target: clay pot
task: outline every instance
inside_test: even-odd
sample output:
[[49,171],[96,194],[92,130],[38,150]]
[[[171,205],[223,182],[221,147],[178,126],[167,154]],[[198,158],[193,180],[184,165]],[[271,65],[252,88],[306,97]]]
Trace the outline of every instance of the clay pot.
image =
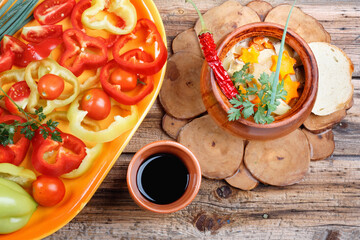
[[[141,207],[147,210],[158,213],[170,213],[175,212],[185,207],[190,204],[197,194],[200,188],[202,175],[200,166],[194,154],[187,148],[181,144],[173,141],[158,141],[149,144],[140,149],[133,157],[129,165],[127,173],[127,184],[129,192],[134,201]],[[136,180],[138,170],[140,166],[147,158],[157,153],[169,153],[175,155],[181,159],[185,165],[189,173],[189,180],[188,185],[183,195],[179,199],[172,203],[163,205],[153,203],[146,199],[139,191]]]
[[[286,114],[276,117],[274,122],[270,124],[258,124],[252,121],[240,118],[238,121],[228,121],[227,113],[231,106],[230,102],[222,92],[216,82],[213,72],[205,61],[203,65],[201,75],[201,91],[204,104],[209,114],[219,126],[233,134],[248,139],[267,140],[281,137],[293,131],[301,125],[310,114],[314,104],[316,97],[318,85],[318,70],[315,58],[309,46],[299,35],[289,29],[286,36],[286,43],[298,53],[304,66],[305,76],[305,82],[303,91],[298,101]],[[284,28],[280,25],[272,23],[254,23],[245,25],[235,30],[225,38],[218,48],[218,54],[221,60],[225,57],[228,51],[237,43],[245,39],[258,36],[264,36],[273,37],[281,40]]]

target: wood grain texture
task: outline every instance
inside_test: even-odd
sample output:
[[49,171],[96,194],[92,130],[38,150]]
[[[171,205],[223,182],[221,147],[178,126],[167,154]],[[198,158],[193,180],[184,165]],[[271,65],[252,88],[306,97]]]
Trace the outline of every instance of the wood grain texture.
[[[349,110],[346,118],[334,128],[335,153],[326,160],[310,163],[310,169],[304,180],[295,185],[282,188],[261,185],[249,192],[230,187],[225,181],[220,181],[204,179],[199,193],[194,202],[182,211],[167,215],[159,215],[141,210],[132,200],[127,190],[125,177],[128,164],[134,152],[146,144],[157,140],[172,139],[161,130],[161,119],[164,113],[158,101],[155,104],[121,156],[92,199],[74,220],[52,235],[47,239],[186,239],[311,239],[360,239],[360,87],[360,8],[359,1],[314,0],[298,0],[297,5],[305,12],[320,20],[332,38],[332,43],[343,49],[353,61],[355,68],[353,83],[355,88],[354,99],[354,106]],[[168,37],[168,47],[177,34],[193,26],[197,18],[194,10],[182,0],[154,0],[161,13]],[[196,0],[201,12],[225,2],[225,0]],[[274,6],[282,3],[292,3],[292,1],[268,0]],[[250,1],[240,1],[244,6]]]

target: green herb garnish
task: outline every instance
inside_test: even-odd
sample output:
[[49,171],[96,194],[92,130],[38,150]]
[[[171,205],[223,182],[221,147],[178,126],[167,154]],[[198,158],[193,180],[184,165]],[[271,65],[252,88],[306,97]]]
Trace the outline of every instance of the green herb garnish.
[[[12,1],[8,1],[0,10],[0,39],[2,39],[4,35],[12,35],[20,29],[27,23],[33,19],[33,17],[31,13],[37,4],[38,0],[28,0],[24,1],[18,0],[16,2]],[[8,10],[12,3],[14,5]]]
[[[271,115],[267,115],[267,111],[274,111],[279,104],[280,104],[279,99],[283,99],[284,100],[287,93],[284,89],[284,80],[277,86],[275,94],[275,101],[272,105],[271,100],[272,95],[274,72],[270,76],[266,73],[262,73],[259,79],[258,79],[261,85],[259,88],[255,83],[253,87],[247,86],[247,82],[249,82],[255,77],[251,74],[247,73],[249,63],[246,63],[240,71],[234,73],[232,79],[235,85],[239,90],[239,94],[234,98],[229,101],[233,106],[228,112],[228,117],[229,121],[237,120],[241,117],[246,119],[250,117],[250,116],[254,116],[254,121],[261,124],[270,123],[274,121],[274,117]],[[259,96],[259,103],[252,103],[249,98],[255,96]],[[244,93],[239,89],[242,88]]]
[[[266,73],[262,73],[259,79],[261,86],[259,89],[254,83],[254,87],[247,87],[247,82],[250,82],[254,77],[252,74],[246,73],[250,63],[246,63],[241,70],[234,73],[232,77],[232,81],[237,88],[239,93],[236,97],[230,100],[230,102],[233,106],[228,112],[228,120],[231,121],[237,120],[241,117],[248,118],[253,115],[255,123],[266,124],[273,123],[274,118],[271,114],[277,107],[280,103],[280,99],[284,100],[287,93],[284,89],[284,79],[279,83],[279,76],[286,35],[291,13],[296,2],[295,0],[289,13],[284,29],[279,51],[279,54],[276,68],[276,72],[269,75]],[[249,96],[259,96],[259,103],[252,103],[249,98]],[[242,86],[244,93],[240,90],[240,86]]]
[[24,135],[27,139],[31,140],[34,136],[36,130],[40,129],[40,133],[45,140],[49,136],[51,136],[51,139],[55,141],[62,142],[61,135],[60,137],[60,132],[56,130],[57,125],[58,127],[59,122],[53,121],[51,119],[46,122],[46,124],[40,124],[46,117],[43,112],[43,108],[41,107],[34,112],[37,117],[34,117],[30,114],[26,112],[18,105],[17,105],[15,101],[9,97],[7,93],[0,87],[1,92],[5,95],[0,95],[1,97],[0,99],[5,96],[9,98],[12,103],[16,106],[21,113],[23,113],[27,121],[23,123],[16,121],[10,124],[6,123],[0,123],[0,145],[6,146],[14,143],[14,136],[18,128],[21,127],[20,133]]

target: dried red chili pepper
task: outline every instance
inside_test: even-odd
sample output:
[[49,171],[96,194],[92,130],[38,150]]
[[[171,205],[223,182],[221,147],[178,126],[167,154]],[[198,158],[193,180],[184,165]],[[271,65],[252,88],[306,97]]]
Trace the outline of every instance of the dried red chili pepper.
[[200,12],[192,0],[187,0],[185,1],[191,3],[197,12],[198,13],[202,28],[200,34],[199,32],[198,37],[202,46],[203,53],[206,60],[213,71],[217,82],[220,88],[226,97],[230,99],[234,98],[238,93],[235,87],[228,74],[224,68],[217,54],[216,47],[213,37],[212,33],[206,29],[205,23],[202,16]]

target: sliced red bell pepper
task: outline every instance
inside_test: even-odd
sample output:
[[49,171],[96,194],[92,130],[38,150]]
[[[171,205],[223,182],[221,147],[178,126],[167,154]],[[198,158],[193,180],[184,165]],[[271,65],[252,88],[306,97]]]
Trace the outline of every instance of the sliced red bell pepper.
[[48,38],[59,38],[61,37],[63,32],[62,30],[62,26],[60,25],[43,25],[41,26],[36,26],[24,27],[22,30],[21,37],[25,40],[29,42],[39,43]]
[[[115,44],[113,48],[113,54],[114,58],[117,62],[124,70],[137,74],[152,75],[156,73],[161,70],[167,59],[167,49],[160,34],[157,29],[155,24],[151,21],[147,19],[140,19],[132,33],[125,35],[121,36]],[[119,54],[128,41],[135,40],[143,36],[137,36],[137,32],[140,30],[145,30],[146,34],[147,34],[145,42],[146,46],[153,46],[155,54],[152,61],[134,62],[129,61],[125,58],[125,54]]]
[[12,52],[15,54],[14,65],[18,66],[19,67],[24,67],[27,65],[23,65],[23,61],[22,60],[23,54],[26,48],[26,44],[16,38],[9,35],[5,35],[2,40],[1,43],[1,53],[3,54],[10,50]]
[[0,72],[2,72],[11,69],[14,63],[15,58],[15,54],[9,50],[6,51],[6,52],[0,55]]
[[97,68],[106,64],[108,59],[107,48],[103,41],[97,38],[92,37],[88,36],[80,30],[74,29],[67,29],[63,34],[63,38],[65,46],[65,50],[62,54],[59,60],[59,64],[73,72],[77,77],[86,69],[92,69]]
[[[153,76],[138,76],[145,85],[141,84],[141,90],[137,89],[133,91],[137,91],[136,95],[131,95],[122,91],[120,86],[110,83],[110,70],[121,67],[114,59],[102,68],[100,76],[100,81],[103,89],[107,94],[113,98],[118,102],[122,104],[129,105],[133,105],[139,102],[146,96],[152,92],[154,86],[153,81]],[[125,54],[125,57],[134,59],[134,62],[151,61],[152,57],[145,52],[139,49],[135,49],[130,51]]]
[[[19,166],[24,159],[27,153],[28,149],[30,145],[30,140],[29,140],[23,135],[19,133],[19,129],[18,128],[14,138],[18,140],[12,144],[5,146],[0,145],[0,163],[9,163]],[[5,115],[0,117],[0,123],[9,123],[14,121],[25,122],[26,120],[18,116],[12,115]]]
[[52,50],[53,50],[59,45],[63,42],[62,38],[48,38],[38,43],[30,43],[26,45],[26,48],[21,59],[21,65],[26,66],[31,62],[37,60],[41,60],[48,57],[50,54]]
[[[27,81],[21,81],[16,83],[11,86],[7,93],[11,98],[14,101],[21,107],[24,109],[26,107],[29,96],[31,91],[26,82]],[[7,109],[10,113],[17,114],[19,114],[19,111],[17,107],[11,102],[9,98],[6,97],[4,101],[5,101],[5,105]]]
[[40,4],[35,8],[34,12],[34,16],[37,21],[42,25],[54,24],[59,22],[64,19],[71,14],[71,12],[76,3],[75,0],[46,0]]
[[[71,16],[71,22],[74,28],[80,30],[85,33],[86,33],[86,31],[83,25],[81,20],[82,14],[85,10],[91,7],[91,0],[82,0],[77,3],[73,9]],[[106,44],[108,48],[111,48],[119,38],[121,36],[119,35],[110,34],[108,38],[107,39],[100,37],[99,38],[105,41],[105,45]],[[124,21],[118,25],[120,27],[124,25]]]
[[32,159],[32,164],[35,170],[45,175],[54,176],[59,176],[78,168],[85,157],[87,155],[86,150],[86,146],[83,141],[73,135],[60,132],[60,135],[62,139],[62,142],[58,142],[53,140],[49,137],[46,139],[43,138],[38,129],[32,141],[33,148]]

